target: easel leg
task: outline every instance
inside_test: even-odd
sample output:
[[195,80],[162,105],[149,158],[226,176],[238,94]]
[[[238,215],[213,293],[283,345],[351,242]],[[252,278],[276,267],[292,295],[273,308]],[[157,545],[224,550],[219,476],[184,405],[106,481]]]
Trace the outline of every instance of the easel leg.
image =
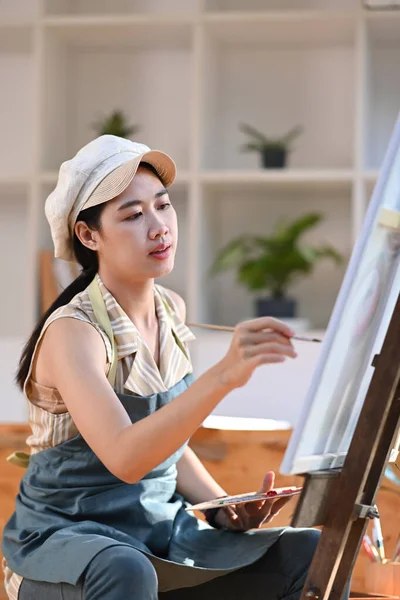
[[332,588],[330,596],[329,595],[330,600],[339,600],[342,598],[345,588],[349,581],[349,573],[353,572],[355,562],[360,549],[362,537],[363,537],[367,528],[367,521],[359,519],[354,522],[349,535]]

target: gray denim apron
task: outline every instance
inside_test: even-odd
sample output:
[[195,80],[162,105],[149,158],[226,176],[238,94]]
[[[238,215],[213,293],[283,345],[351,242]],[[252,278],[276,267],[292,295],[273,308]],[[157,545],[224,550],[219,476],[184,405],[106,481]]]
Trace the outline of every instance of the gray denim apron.
[[[11,570],[26,578],[56,583],[63,582],[75,585],[91,560],[104,548],[119,545],[129,545],[141,551],[150,558],[157,572],[160,592],[197,585],[252,563],[262,556],[283,532],[282,528],[256,530],[244,533],[214,529],[184,510],[189,504],[176,491],[177,462],[185,449],[185,444],[137,483],[129,484],[122,481],[107,470],[79,433],[68,441],[30,456],[28,466],[21,482],[15,511],[4,528],[2,551]],[[168,391],[144,397],[133,394],[117,395],[133,423],[146,417],[170,402],[190,385],[194,377],[190,373]],[[91,300],[98,320],[110,335],[111,327],[100,291],[89,286]],[[115,359],[108,378],[115,377]]]

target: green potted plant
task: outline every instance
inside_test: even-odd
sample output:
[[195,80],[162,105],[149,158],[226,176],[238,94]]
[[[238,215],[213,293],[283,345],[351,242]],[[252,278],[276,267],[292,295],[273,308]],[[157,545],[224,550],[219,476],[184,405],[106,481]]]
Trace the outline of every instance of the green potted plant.
[[124,138],[129,138],[139,132],[139,129],[137,125],[130,125],[127,117],[122,110],[113,110],[110,114],[99,119],[93,124],[93,128],[99,136],[109,134]]
[[291,143],[302,133],[303,129],[300,125],[294,127],[281,137],[277,138],[272,138],[268,137],[253,127],[245,123],[241,123],[238,128],[250,137],[250,141],[241,146],[241,150],[245,152],[260,152],[261,163],[264,168],[284,168],[286,165],[288,152],[292,150]]
[[246,287],[252,292],[261,293],[269,293],[268,297],[260,297],[256,299],[256,316],[262,316],[267,315],[279,318],[296,317],[296,300],[288,296],[288,289],[297,277],[310,275],[319,260],[327,258],[338,264],[343,261],[343,257],[330,245],[313,246],[300,243],[302,235],[308,230],[316,226],[322,220],[322,215],[315,213],[309,213],[289,223],[280,221],[271,236],[264,237],[252,235],[244,235],[232,240],[219,251],[211,269],[211,276],[232,268],[236,270],[237,283]]

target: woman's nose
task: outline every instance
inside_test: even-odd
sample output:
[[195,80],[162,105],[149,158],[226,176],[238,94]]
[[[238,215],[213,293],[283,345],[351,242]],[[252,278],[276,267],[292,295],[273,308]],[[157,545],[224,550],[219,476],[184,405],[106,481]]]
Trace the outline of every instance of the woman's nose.
[[160,221],[152,227],[149,233],[149,238],[154,239],[161,238],[167,235],[169,231],[167,226],[161,221]]

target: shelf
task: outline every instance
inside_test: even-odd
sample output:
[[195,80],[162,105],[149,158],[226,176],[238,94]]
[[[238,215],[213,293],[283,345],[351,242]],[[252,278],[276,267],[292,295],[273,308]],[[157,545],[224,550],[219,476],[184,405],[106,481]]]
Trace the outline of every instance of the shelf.
[[[40,175],[40,182],[44,184],[50,184],[55,186],[57,183],[58,175],[58,171],[43,171]],[[184,186],[190,182],[191,178],[191,174],[187,171],[178,169],[176,179],[172,187],[179,186]],[[0,179],[0,185],[2,180]]]
[[14,175],[0,174],[0,190],[7,188],[10,189],[14,188],[18,188],[22,189],[27,187],[30,181],[30,176],[28,175],[18,174]]
[[314,45],[349,44],[354,43],[356,16],[356,12],[346,12],[332,13],[327,20],[326,11],[294,12],[268,12],[261,11],[250,13],[235,12],[208,14],[203,18],[208,31],[216,40],[233,45],[246,43],[267,45],[274,44],[289,46],[303,44],[309,47]]
[[[318,170],[296,169],[279,169],[263,170],[260,169],[256,170],[215,170],[203,171],[200,175],[200,181],[208,186],[217,187],[224,186],[232,184],[237,185],[276,185],[284,187],[288,187],[302,185],[306,186],[315,184],[321,187],[350,186],[353,180],[354,174],[352,170]],[[189,171],[178,169],[177,176],[174,186],[179,185],[186,185],[192,180],[193,176]],[[40,176],[41,183],[47,183],[56,185],[58,176],[58,171],[43,171]],[[0,177],[0,185],[2,180]]]
[[366,96],[368,100],[366,104],[367,111],[366,118],[366,142],[364,156],[364,164],[367,169],[376,169],[380,167],[387,148],[391,133],[398,116],[399,110],[400,84],[400,72],[398,66],[400,62],[400,11],[394,14],[392,10],[389,14],[384,14],[367,21],[368,47],[368,54],[366,80]]
[[246,186],[257,186],[274,187],[284,189],[301,189],[315,186],[319,189],[341,188],[348,189],[352,184],[354,175],[352,170],[316,170],[296,169],[264,170],[259,170],[242,171],[238,170],[214,171],[207,171],[202,174],[201,178],[202,182],[215,188],[245,185]]
[[385,11],[366,12],[366,18],[372,42],[387,45],[394,43],[397,45],[400,43],[400,10],[389,10]]
[[58,172],[56,171],[43,171],[40,175],[40,182],[44,184],[47,183],[55,186],[57,182],[58,176]]
[[359,0],[265,0],[246,0],[244,3],[243,0],[205,0],[205,6],[207,11],[224,11],[228,13],[232,11],[245,12],[256,10],[267,12],[271,12],[296,11],[301,14],[313,11],[313,10],[330,11],[357,9],[359,5]]
[[191,41],[191,22],[183,17],[175,18],[170,17],[154,19],[145,15],[140,16],[136,15],[129,16],[113,15],[112,17],[96,16],[74,17],[76,16],[48,17],[44,19],[44,25],[48,33],[52,33],[59,40],[78,48],[107,47],[113,46],[114,48],[127,47],[134,48],[138,47],[157,48],[169,47],[174,48],[190,47]]
[[[201,226],[207,233],[207,240],[203,243],[198,268],[201,275],[201,318],[206,322],[229,325],[254,316],[253,305],[253,295],[235,281],[235,274],[233,270],[214,277],[209,277],[209,270],[216,256],[217,251],[236,237],[247,234],[269,236],[278,222],[282,220],[291,221],[310,212],[317,212],[323,215],[322,222],[304,236],[304,242],[317,245],[330,243],[344,255],[346,264],[352,248],[352,215],[351,190],[330,189],[322,190],[314,186],[308,190],[299,189],[294,192],[288,189],[275,190],[268,188],[241,188],[237,187],[229,189],[208,189],[204,194],[202,205],[202,217]],[[299,299],[299,318],[310,319],[312,328],[325,328],[344,274],[345,264],[338,266],[327,260],[323,260],[312,275],[293,285],[290,290],[291,295]]]
[[27,183],[17,178],[13,179],[9,178],[8,180],[4,179],[0,179],[0,220],[2,219],[4,210],[8,210],[7,207],[9,202],[14,200],[19,202],[20,198],[24,198],[28,202],[29,191],[29,187]]
[[56,26],[47,28],[45,41],[44,106],[44,154],[41,158],[41,166],[44,171],[58,169],[61,163],[74,155],[79,149],[97,135],[92,124],[117,109],[124,111],[131,124],[138,125],[140,132],[134,136],[136,140],[171,154],[179,169],[188,169],[189,163],[193,59],[188,26],[179,24],[170,24],[166,28],[150,23],[144,27],[136,25],[125,25],[121,24],[109,27],[104,25]]
[[178,16],[183,14],[195,12],[197,9],[197,0],[114,0],[111,2],[108,0],[76,0],[74,3],[69,0],[46,0],[45,7],[47,14],[63,14],[88,15],[103,15],[108,17],[117,14],[142,14]]
[[[236,15],[231,23],[207,18],[203,71],[203,126],[202,169],[255,169],[259,164],[259,157],[254,153],[243,153],[240,148],[249,138],[238,129],[241,122],[247,123],[271,137],[279,137],[298,124],[303,126],[303,133],[295,142],[288,158],[288,167],[295,169],[352,169],[354,156],[355,62],[354,21],[346,17],[322,18],[321,14],[298,21],[291,16],[277,21],[260,13],[244,26]],[[318,39],[318,51],[313,47]]]

